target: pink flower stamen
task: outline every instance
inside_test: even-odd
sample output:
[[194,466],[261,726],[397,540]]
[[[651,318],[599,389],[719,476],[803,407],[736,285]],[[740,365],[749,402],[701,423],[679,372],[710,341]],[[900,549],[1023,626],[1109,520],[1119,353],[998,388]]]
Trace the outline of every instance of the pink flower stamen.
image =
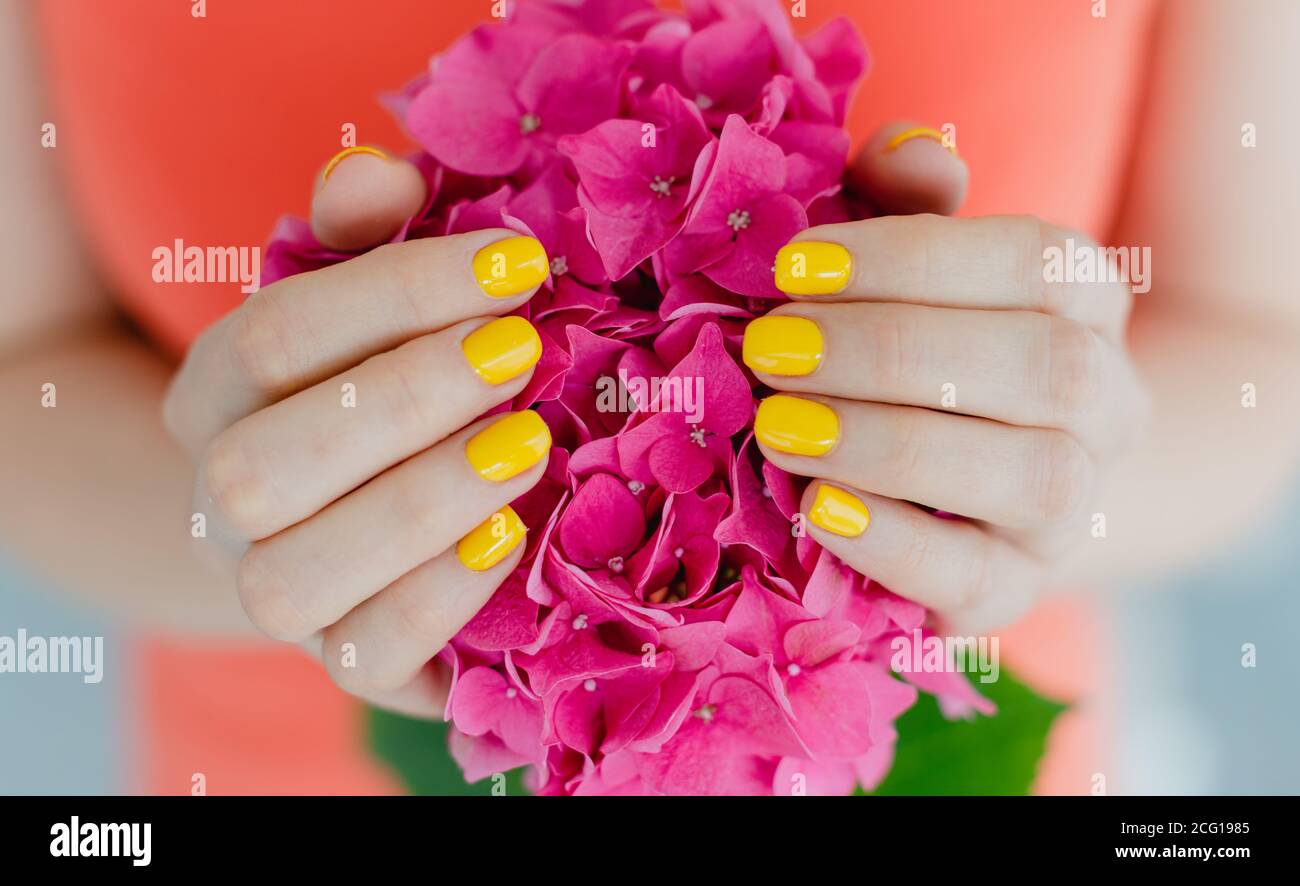
[[666,180],[657,175],[649,186],[651,191],[653,192],[660,198],[671,196],[671,189],[676,180],[676,176],[671,176]]
[[532,133],[541,127],[541,121],[539,117],[530,113],[526,113],[520,117],[519,125],[521,134],[527,135]]
[[748,211],[739,209],[731,212],[728,217],[727,222],[728,226],[737,232],[748,228],[751,223],[751,216]]

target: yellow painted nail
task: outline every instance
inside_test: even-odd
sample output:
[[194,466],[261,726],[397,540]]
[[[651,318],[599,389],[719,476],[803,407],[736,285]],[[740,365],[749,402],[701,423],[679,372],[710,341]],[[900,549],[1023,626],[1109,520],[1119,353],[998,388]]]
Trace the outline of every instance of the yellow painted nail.
[[473,272],[477,281],[486,294],[495,298],[507,298],[526,291],[541,284],[549,275],[549,263],[543,245],[533,237],[517,236],[498,241],[479,250],[473,258]]
[[813,524],[827,531],[843,537],[853,538],[861,535],[868,527],[870,520],[870,514],[866,505],[857,497],[837,487],[821,484],[818,489],[812,507],[808,516]]
[[852,273],[852,256],[846,248],[839,244],[815,241],[796,241],[786,245],[778,251],[775,267],[775,284],[783,293],[810,296],[837,294],[848,286]]
[[754,430],[759,442],[781,452],[814,457],[824,455],[834,447],[839,438],[839,421],[835,411],[820,402],[792,396],[778,394],[767,398],[760,403],[755,419]]
[[885,152],[894,151],[903,144],[917,138],[929,139],[937,142],[949,150],[952,154],[956,155],[955,145],[950,142],[941,131],[928,127],[914,127],[905,130],[894,136],[885,146]]
[[526,536],[527,528],[512,507],[505,506],[462,538],[457,546],[457,556],[466,567],[475,571],[486,571],[502,561]]
[[466,456],[472,467],[484,478],[496,482],[508,480],[535,465],[547,454],[551,446],[551,435],[545,422],[536,411],[527,410],[507,415],[476,434],[466,443]]
[[824,340],[819,325],[805,317],[774,315],[758,318],[749,323],[744,333],[742,356],[744,363],[754,371],[781,376],[803,376],[816,372],[823,359]]
[[345,159],[356,154],[368,154],[386,160],[390,159],[389,155],[380,149],[367,146],[354,146],[345,149],[336,154],[327,164],[323,173],[322,180],[327,180],[339,164]]
[[537,363],[542,353],[542,343],[538,333],[530,322],[520,316],[507,316],[493,321],[475,330],[462,341],[462,348],[468,361],[478,375],[490,384],[497,385],[521,375]]

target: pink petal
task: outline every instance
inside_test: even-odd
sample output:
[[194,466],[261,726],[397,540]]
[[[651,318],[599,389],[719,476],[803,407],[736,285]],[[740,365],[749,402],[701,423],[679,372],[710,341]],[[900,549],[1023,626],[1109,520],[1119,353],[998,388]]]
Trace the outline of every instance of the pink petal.
[[469,174],[491,176],[510,174],[521,166],[531,149],[519,127],[523,111],[513,98],[501,88],[460,80],[431,82],[413,101],[408,114],[408,124],[415,139],[431,154],[446,166]]

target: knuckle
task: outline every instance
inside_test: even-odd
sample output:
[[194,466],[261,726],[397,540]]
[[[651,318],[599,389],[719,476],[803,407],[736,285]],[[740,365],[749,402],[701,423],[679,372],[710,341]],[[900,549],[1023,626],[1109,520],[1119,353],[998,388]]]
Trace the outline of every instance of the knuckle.
[[935,547],[936,541],[934,532],[929,529],[927,522],[928,516],[919,516],[913,520],[908,532],[901,534],[902,542],[892,555],[896,560],[900,574],[915,576],[923,575],[930,570],[935,562]]
[[373,359],[380,361],[384,376],[383,394],[389,419],[400,427],[409,428],[414,432],[437,427],[437,404],[431,384],[435,374],[429,355],[429,342],[422,340],[416,340]]
[[342,621],[325,629],[322,646],[322,662],[331,680],[340,688],[352,695],[364,698],[398,688],[396,682],[384,676],[382,667],[372,660],[372,653],[381,654],[379,650],[365,647],[349,634],[346,626]]
[[978,609],[988,602],[999,590],[1001,572],[995,547],[986,542],[977,545],[974,550],[973,561],[966,564],[959,578],[959,597],[956,609],[962,611]]
[[868,371],[872,374],[873,384],[882,390],[900,390],[906,381],[920,365],[919,343],[920,337],[909,312],[892,306],[884,306],[868,315],[869,319],[865,325],[868,340],[864,349],[869,364]]
[[242,606],[251,623],[261,632],[274,639],[289,642],[299,642],[311,635],[313,628],[296,602],[292,590],[269,560],[264,548],[253,544],[240,561],[236,582],[237,591]]
[[444,499],[445,488],[441,488],[439,472],[432,465],[427,465],[407,482],[393,485],[390,495],[389,507],[397,525],[410,526],[413,532],[427,538],[443,538],[446,533],[447,515],[441,504]]
[[1054,420],[1062,426],[1074,427],[1095,411],[1103,396],[1105,364],[1105,355],[1100,338],[1089,328],[1074,321],[1050,318],[1047,325],[1046,370],[1048,409]]
[[390,243],[379,246],[366,255],[366,259],[375,263],[377,273],[385,277],[386,289],[403,305],[414,327],[424,329],[436,328],[439,324],[434,307],[434,300],[429,298],[431,271],[430,256],[425,252],[430,246],[420,241],[408,241],[404,243]]
[[238,430],[233,428],[222,433],[210,444],[201,469],[202,486],[218,518],[242,537],[252,539],[264,536],[272,515],[271,497],[268,484],[259,475]]
[[232,321],[229,340],[230,356],[234,369],[256,389],[269,394],[280,392],[292,386],[295,377],[292,353],[293,332],[288,328],[283,312],[272,295],[263,293],[252,296]]
[[1092,472],[1091,460],[1081,445],[1071,437],[1061,432],[1044,432],[1031,461],[1030,483],[1033,487],[1029,500],[1036,503],[1036,518],[1049,523],[1064,522],[1080,512],[1085,505],[1090,491]]
[[1072,296],[1073,288],[1063,280],[1047,280],[1047,251],[1051,249],[1063,257],[1069,255],[1069,241],[1073,240],[1076,244],[1087,245],[1092,241],[1080,232],[1060,227],[1036,218],[1031,220],[1035,226],[1038,254],[1038,297],[1035,308],[1048,314],[1060,317],[1074,316],[1077,312]]
[[1047,305],[1055,295],[1046,279],[1045,256],[1047,248],[1051,245],[1044,225],[1039,219],[1029,216],[1016,216],[1008,220],[1009,236],[1017,246],[1015,276],[1015,289],[1027,309],[1051,312]]
[[401,587],[394,588],[391,597],[394,612],[404,636],[417,639],[422,642],[427,641],[430,648],[440,649],[450,637],[448,633],[449,626],[443,610],[434,604],[435,596],[427,593],[427,588],[421,583],[417,583],[426,593],[412,593]]
[[884,476],[891,477],[898,486],[905,486],[916,474],[922,457],[923,439],[918,410],[907,408],[893,410],[890,420],[891,430],[886,452],[883,460]]

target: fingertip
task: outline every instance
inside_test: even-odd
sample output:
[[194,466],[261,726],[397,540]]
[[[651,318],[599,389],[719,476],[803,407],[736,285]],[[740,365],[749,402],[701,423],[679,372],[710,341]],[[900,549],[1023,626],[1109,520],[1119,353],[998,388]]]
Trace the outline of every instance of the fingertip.
[[924,213],[950,215],[959,208],[965,197],[969,176],[968,168],[950,144],[948,134],[908,121],[899,121],[886,125],[877,131],[851,164],[851,176],[856,184],[884,213],[901,215]]
[[311,226],[317,240],[326,247],[343,251],[357,251],[389,241],[407,220],[418,213],[426,198],[427,186],[421,172],[410,163],[373,148],[349,148],[332,158],[318,178],[311,209]]

